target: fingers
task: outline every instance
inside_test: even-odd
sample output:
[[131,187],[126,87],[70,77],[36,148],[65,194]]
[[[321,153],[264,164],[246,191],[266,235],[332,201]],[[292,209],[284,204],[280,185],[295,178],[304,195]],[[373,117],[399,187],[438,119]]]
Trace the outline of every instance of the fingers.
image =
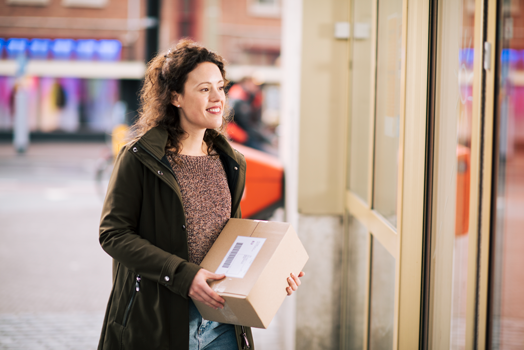
[[289,276],[287,279],[289,286],[288,288],[287,286],[288,294],[289,296],[292,292],[297,290],[300,282],[299,280],[297,285],[297,281],[295,278],[296,278],[292,273],[290,278]]
[[202,286],[202,291],[204,292],[205,298],[213,308],[213,305],[216,309],[217,307],[222,308],[225,300],[221,297],[208,285],[207,280],[219,280],[225,278],[225,274],[218,274],[212,273],[206,270],[202,269],[204,272],[206,284],[205,282]]
[[201,270],[205,271],[206,276],[206,280],[219,280],[225,278],[225,274],[218,274],[212,273],[206,270],[202,269]]
[[[291,273],[290,275],[294,282],[297,286],[297,288],[301,285],[301,281],[300,281],[299,277],[301,277],[300,273],[297,277],[295,274]],[[294,290],[296,290],[295,288]]]
[[[224,303],[225,301],[219,296],[211,290],[214,293],[210,294],[206,294],[206,293],[202,291],[197,294],[193,296],[191,296],[192,298],[193,299],[201,302],[208,306],[213,308],[214,309],[218,309],[218,308],[222,309],[224,307]],[[211,294],[215,294],[214,296]]]
[[302,271],[296,276],[295,274],[291,273],[289,278],[288,276],[287,280],[289,285],[286,289],[288,296],[292,294],[295,290],[296,291],[301,284],[301,282],[299,278],[300,277],[304,276],[306,274]]
[[202,302],[207,305],[215,309],[219,308],[223,308],[225,300],[218,295],[214,290],[210,288],[207,282],[208,279],[213,280],[220,279],[226,277],[223,275],[219,275],[215,274],[203,269],[201,269],[195,276],[190,288],[188,295],[193,299]]

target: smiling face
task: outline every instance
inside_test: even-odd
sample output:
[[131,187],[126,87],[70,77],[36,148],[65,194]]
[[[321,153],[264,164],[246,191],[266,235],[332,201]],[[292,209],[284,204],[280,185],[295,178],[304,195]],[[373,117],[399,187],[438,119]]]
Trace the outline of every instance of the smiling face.
[[204,129],[216,129],[222,125],[222,119],[225,102],[224,80],[218,67],[214,63],[204,62],[198,65],[194,70],[189,73],[182,94],[175,94],[172,103],[178,108],[180,116],[180,125],[184,131],[191,135],[199,134],[206,131]]

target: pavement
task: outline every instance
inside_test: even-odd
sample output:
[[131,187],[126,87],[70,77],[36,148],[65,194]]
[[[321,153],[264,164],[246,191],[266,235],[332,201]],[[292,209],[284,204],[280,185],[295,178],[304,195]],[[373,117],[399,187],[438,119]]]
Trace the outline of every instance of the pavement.
[[[107,146],[102,143],[40,143],[31,145],[26,154],[18,155],[10,144],[0,144],[0,268],[0,349],[96,349],[105,308],[111,287],[111,259],[100,247],[98,241],[98,226],[102,203],[102,198],[95,185],[95,172],[107,154]],[[292,296],[285,303],[267,330],[253,329],[257,350],[268,350],[289,349],[294,334],[292,313],[294,301]]]

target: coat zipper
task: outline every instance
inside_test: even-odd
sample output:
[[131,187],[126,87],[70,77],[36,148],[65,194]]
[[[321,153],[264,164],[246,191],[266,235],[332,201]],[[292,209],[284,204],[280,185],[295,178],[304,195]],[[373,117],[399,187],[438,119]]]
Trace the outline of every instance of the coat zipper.
[[129,302],[125,311],[123,320],[122,324],[125,328],[126,327],[129,316],[134,299],[135,299],[136,293],[140,291],[140,288],[141,276],[137,274],[134,288],[132,292],[131,298]]
[[242,349],[251,349],[251,347],[246,334],[244,326],[241,326],[242,333],[241,334],[242,345]]

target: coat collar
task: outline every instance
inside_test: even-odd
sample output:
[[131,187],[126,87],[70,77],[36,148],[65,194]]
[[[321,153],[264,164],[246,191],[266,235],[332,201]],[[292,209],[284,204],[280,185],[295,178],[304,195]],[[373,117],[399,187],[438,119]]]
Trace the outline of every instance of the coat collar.
[[[140,144],[144,146],[150,152],[159,159],[163,158],[165,154],[165,147],[167,143],[168,137],[168,133],[166,129],[158,126],[151,129],[144,134],[140,139]],[[214,141],[214,145],[219,153],[224,153],[233,159],[238,162],[237,155],[232,148],[229,143],[223,135],[219,135]]]
[[[245,183],[245,161],[242,155],[234,150],[223,135],[219,135],[214,141],[214,145],[222,160],[232,198],[232,211],[231,216],[234,217],[238,211]],[[152,159],[143,160],[144,164],[154,172],[152,173],[158,173],[163,181],[172,188],[180,199],[182,198],[179,185],[169,163],[165,154],[165,148],[168,138],[168,132],[163,128],[158,126],[151,129],[142,136],[138,142],[146,151],[152,155],[166,167],[171,170],[172,176],[163,176],[162,172],[158,168],[158,163],[149,161]],[[243,175],[239,176],[241,171]]]

